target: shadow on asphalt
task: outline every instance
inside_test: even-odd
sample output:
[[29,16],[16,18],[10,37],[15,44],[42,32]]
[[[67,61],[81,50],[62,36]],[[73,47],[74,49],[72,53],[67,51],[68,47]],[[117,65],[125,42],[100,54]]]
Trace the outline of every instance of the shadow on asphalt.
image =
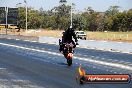
[[63,66],[67,66],[67,63],[59,62],[60,63],[56,63]]

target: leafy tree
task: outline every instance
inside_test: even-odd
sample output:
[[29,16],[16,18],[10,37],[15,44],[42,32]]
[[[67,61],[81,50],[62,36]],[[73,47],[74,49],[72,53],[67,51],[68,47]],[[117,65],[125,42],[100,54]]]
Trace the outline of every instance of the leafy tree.
[[[132,31],[132,9],[131,9],[127,11],[120,12],[119,10],[119,6],[110,6],[110,8],[105,12],[97,12],[95,11],[90,7],[87,8],[86,11],[85,11],[81,13],[74,13],[73,16],[73,26],[79,30],[83,30],[82,29],[90,31],[106,31],[104,30],[111,31]],[[63,30],[68,29],[66,28],[70,26],[70,13],[71,7],[63,4],[63,5],[58,6],[53,8],[53,9],[46,11],[43,10],[43,8],[41,8],[38,10],[34,10],[33,8],[29,7],[28,10],[28,29],[32,29],[47,28],[54,30],[56,29]],[[21,28],[25,29],[26,18],[25,13],[25,8],[23,7],[19,7],[19,19],[18,23]]]

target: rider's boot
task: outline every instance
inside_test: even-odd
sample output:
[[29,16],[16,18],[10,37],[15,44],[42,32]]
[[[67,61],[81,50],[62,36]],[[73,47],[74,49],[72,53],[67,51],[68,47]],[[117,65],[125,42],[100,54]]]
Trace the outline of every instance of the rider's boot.
[[61,44],[59,50],[61,53],[63,50],[63,46]]

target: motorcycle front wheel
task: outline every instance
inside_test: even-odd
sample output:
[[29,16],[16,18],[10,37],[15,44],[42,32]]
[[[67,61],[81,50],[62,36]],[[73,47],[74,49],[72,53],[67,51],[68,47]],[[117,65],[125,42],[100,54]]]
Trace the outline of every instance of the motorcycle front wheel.
[[67,59],[67,63],[69,67],[70,66],[72,65],[72,59]]

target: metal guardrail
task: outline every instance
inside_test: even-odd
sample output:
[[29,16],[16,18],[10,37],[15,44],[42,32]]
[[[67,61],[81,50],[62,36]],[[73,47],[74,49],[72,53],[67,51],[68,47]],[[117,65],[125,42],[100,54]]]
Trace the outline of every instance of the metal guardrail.
[[[132,44],[131,43],[119,42],[106,41],[102,41],[90,40],[78,40],[79,46],[79,47],[91,49],[103,50],[108,51],[113,51],[127,53],[132,53]],[[59,45],[58,42],[59,42],[59,38],[49,37],[39,37],[39,42],[44,43],[54,44]]]
[[[115,51],[119,51],[125,53],[132,53],[132,45],[131,43],[117,42],[103,41],[88,40],[79,40],[79,46],[82,47],[96,49],[109,51],[110,50]],[[57,44],[58,46],[58,42],[59,38],[49,37],[39,37],[29,36],[15,35],[10,35],[0,34],[0,38],[14,39],[25,40],[34,41],[42,43],[46,43]]]

